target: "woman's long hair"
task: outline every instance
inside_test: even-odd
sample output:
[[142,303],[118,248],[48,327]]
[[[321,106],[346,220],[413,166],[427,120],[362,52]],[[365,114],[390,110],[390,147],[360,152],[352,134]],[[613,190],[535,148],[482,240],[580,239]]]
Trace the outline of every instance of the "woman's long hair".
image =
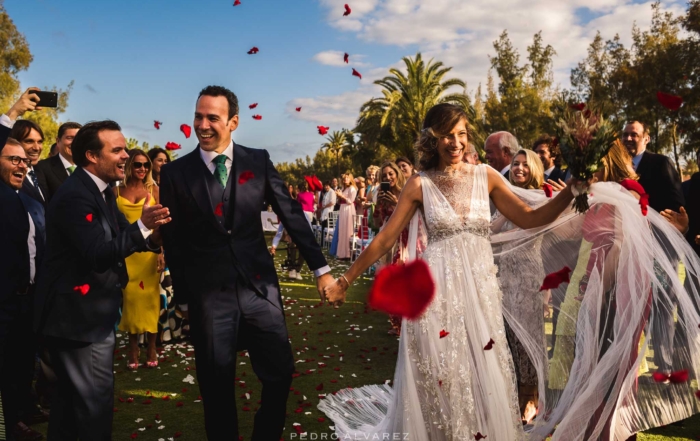
[[383,163],[379,171],[380,175],[380,183],[381,181],[384,168],[389,167],[395,172],[396,176],[396,187],[400,192],[405,185],[406,179],[403,173],[399,167],[395,162],[388,161]]
[[443,103],[434,106],[428,111],[425,118],[420,136],[415,145],[415,149],[419,157],[418,166],[419,170],[427,170],[436,168],[439,161],[439,157],[437,147],[439,138],[448,135],[453,128],[461,121],[468,121],[467,115],[462,108],[453,104]]
[[[350,186],[357,188],[353,174],[348,172],[348,173],[343,174],[341,177],[343,180],[343,189],[344,189]],[[351,185],[345,186],[345,178],[349,176],[350,184]]]
[[[510,183],[519,187],[527,189],[539,189],[542,187],[544,180],[544,168],[540,158],[534,151],[527,149],[520,149],[511,161],[511,170],[509,174],[509,179]],[[522,154],[525,155],[527,164],[530,171],[530,176],[528,181],[521,185],[514,183],[514,175],[512,169],[514,163],[517,157]]]
[[634,171],[632,167],[632,158],[622,142],[618,139],[613,144],[607,155],[602,158],[603,172],[603,177],[602,181],[620,182],[625,179],[638,180],[639,176]]
[[140,149],[135,148],[128,151],[129,157],[125,165],[125,175],[124,186],[132,177],[133,171],[133,167],[132,165],[134,160],[137,156],[141,156],[145,157],[149,165],[148,171],[142,182],[147,189],[156,184],[152,176],[152,162],[150,158],[147,153]]

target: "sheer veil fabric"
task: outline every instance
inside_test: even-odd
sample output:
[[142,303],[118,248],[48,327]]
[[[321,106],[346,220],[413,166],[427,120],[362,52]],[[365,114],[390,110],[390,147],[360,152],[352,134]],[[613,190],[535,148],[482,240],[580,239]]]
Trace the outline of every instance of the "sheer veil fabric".
[[[584,216],[568,210],[550,225],[532,230],[521,230],[490,211],[486,166],[463,165],[459,170],[421,172],[424,205],[412,220],[409,235],[409,256],[427,261],[437,285],[435,299],[425,314],[416,321],[404,321],[393,385],[374,385],[342,390],[323,399],[317,406],[333,420],[339,439],[382,439],[379,435],[407,434],[409,440],[469,440],[479,433],[493,440],[542,440],[551,435],[553,440],[625,440],[633,433],[687,418],[700,410],[695,396],[700,371],[699,260],[680,233],[650,208],[647,216],[643,216],[637,199],[616,183],[595,183],[590,190],[590,209]],[[520,422],[513,362],[505,337],[504,318],[525,350],[538,374],[539,412],[532,425],[523,428]],[[533,324],[531,308],[522,307],[530,293],[536,306],[543,295],[532,288],[541,285],[543,275],[566,267],[572,268],[571,280],[551,292],[555,311],[542,330]],[[511,188],[518,197],[533,208],[549,202],[542,191]],[[656,382],[651,375],[659,370],[667,374],[685,369],[688,373],[687,382]],[[658,318],[671,314],[673,327]],[[441,329],[450,334],[440,339]],[[493,339],[490,351],[484,348]],[[417,231],[420,223],[427,231]]]

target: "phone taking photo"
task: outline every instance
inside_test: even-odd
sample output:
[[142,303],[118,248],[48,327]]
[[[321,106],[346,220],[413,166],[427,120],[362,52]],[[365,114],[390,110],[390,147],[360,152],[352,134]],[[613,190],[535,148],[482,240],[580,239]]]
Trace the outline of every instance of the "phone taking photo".
[[42,107],[56,108],[58,104],[58,96],[57,92],[45,91],[31,91],[30,93],[36,94],[39,99],[37,106]]
[[390,190],[390,183],[388,182],[381,182],[380,185],[380,190],[384,192],[389,192]]

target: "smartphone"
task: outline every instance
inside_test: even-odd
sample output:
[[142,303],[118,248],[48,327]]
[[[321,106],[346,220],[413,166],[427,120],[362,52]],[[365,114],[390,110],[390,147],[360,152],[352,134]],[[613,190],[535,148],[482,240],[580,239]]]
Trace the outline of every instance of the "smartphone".
[[57,92],[45,91],[31,91],[39,97],[39,101],[37,105],[40,107],[45,107],[56,108],[58,104],[58,96]]
[[384,192],[389,192],[390,190],[390,183],[388,182],[381,182],[380,185],[380,190]]

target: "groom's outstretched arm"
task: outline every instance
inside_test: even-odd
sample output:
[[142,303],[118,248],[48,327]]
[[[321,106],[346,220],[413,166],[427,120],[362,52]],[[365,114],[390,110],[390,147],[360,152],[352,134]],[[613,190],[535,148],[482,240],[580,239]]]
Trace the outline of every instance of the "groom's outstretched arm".
[[330,271],[328,265],[319,245],[316,241],[300,203],[292,199],[285,184],[269,158],[269,153],[265,150],[266,168],[266,200],[270,204],[301,253],[313,273],[318,277]]

